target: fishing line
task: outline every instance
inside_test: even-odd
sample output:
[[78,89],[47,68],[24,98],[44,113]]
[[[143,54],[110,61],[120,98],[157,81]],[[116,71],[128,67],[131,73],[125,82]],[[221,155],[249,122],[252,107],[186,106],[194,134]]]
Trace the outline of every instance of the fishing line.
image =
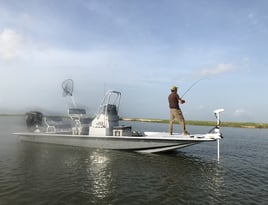
[[181,99],[184,95],[185,97],[185,94],[193,88],[196,84],[202,80],[207,79],[209,78],[202,78],[196,81],[185,91],[181,97]]

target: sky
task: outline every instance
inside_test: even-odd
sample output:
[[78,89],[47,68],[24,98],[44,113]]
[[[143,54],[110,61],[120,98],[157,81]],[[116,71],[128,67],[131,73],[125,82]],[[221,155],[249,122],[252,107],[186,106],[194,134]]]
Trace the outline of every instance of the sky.
[[24,112],[39,109],[48,113],[53,112],[66,113],[72,99],[62,96],[62,82],[67,79],[72,79],[74,83],[73,97],[77,105],[87,108],[88,112],[94,115],[106,91],[113,90],[122,92],[120,111],[120,117],[169,119],[169,111],[167,98],[173,85],[178,86],[179,94],[187,102],[180,106],[186,120],[214,120],[213,109],[225,108],[221,121],[242,122],[261,122],[268,123],[268,96],[266,90],[268,86],[268,60],[267,56],[268,40],[268,1],[263,0],[150,0],[26,0],[0,0],[0,113]]

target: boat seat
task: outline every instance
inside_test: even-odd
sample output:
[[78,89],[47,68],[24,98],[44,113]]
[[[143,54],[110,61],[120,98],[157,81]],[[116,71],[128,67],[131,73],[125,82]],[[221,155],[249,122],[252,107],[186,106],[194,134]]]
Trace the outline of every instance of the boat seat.
[[56,128],[55,125],[51,125],[49,121],[48,122],[47,117],[42,118],[44,119],[44,123],[46,126],[46,132],[51,133],[49,132],[55,133],[56,132]]
[[86,110],[82,108],[69,108],[68,111],[68,115],[71,116],[79,116],[86,115]]
[[72,133],[76,135],[85,134],[85,133],[87,134],[89,129],[89,125],[92,120],[91,118],[86,115],[86,110],[82,108],[69,108],[68,111],[68,115],[71,119],[73,123],[72,128]]
[[70,119],[68,122],[68,119],[63,119],[62,117],[54,116],[46,116],[42,119],[44,119],[44,123],[46,131],[46,132],[50,133],[54,133],[60,130],[65,130],[67,133],[70,129],[71,125]]

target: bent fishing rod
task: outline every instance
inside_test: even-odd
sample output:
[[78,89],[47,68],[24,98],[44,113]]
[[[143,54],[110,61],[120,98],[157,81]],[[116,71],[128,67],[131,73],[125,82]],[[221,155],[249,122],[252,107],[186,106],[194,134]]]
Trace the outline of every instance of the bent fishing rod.
[[182,97],[186,95],[185,94],[191,90],[194,86],[202,80],[206,79],[208,78],[202,78],[196,81],[185,91],[181,97],[182,98],[184,98]]

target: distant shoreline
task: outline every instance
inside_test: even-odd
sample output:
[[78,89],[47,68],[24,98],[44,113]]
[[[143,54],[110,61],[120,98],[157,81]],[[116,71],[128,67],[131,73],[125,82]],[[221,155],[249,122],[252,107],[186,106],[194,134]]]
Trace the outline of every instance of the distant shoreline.
[[[221,126],[224,127],[244,128],[257,129],[268,129],[268,123],[263,123],[245,122],[221,122]],[[121,118],[119,119],[123,121],[142,122],[159,123],[163,123],[168,124],[169,122],[169,120],[157,119],[139,118]],[[202,126],[215,126],[215,121],[201,121],[187,120],[186,123],[187,125]],[[15,117],[24,116],[24,114],[0,114],[0,117]],[[64,116],[62,117],[66,117],[68,116]]]
[[[268,123],[263,123],[245,122],[221,122],[221,126],[224,127],[244,128],[257,128],[268,129]],[[154,119],[138,118],[121,118],[122,121],[129,121],[144,122],[159,123],[163,123],[168,124],[169,122],[169,120]],[[215,121],[201,121],[187,120],[186,123],[187,125],[202,126],[215,126]]]

